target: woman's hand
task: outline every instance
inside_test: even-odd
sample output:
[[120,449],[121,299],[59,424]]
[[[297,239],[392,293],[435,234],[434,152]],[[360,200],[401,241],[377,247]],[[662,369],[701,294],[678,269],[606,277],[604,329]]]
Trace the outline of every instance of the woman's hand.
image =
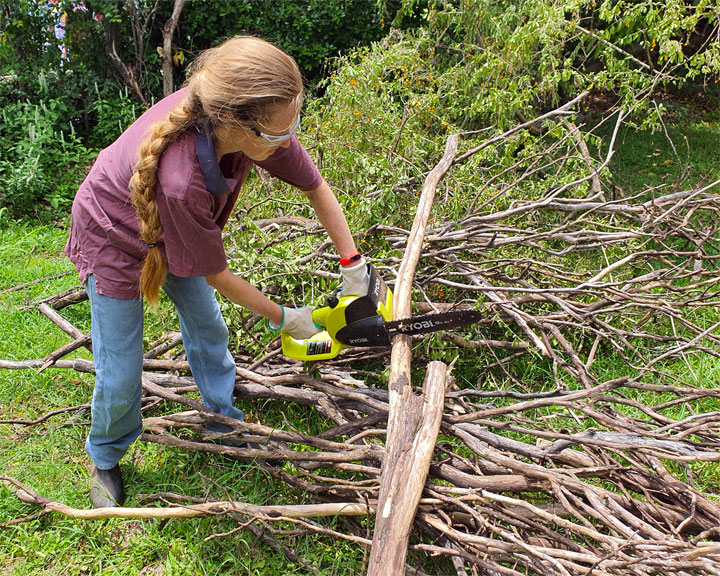
[[282,307],[283,314],[281,323],[277,324],[268,320],[268,327],[272,330],[282,330],[295,339],[303,340],[311,337],[323,329],[315,323],[312,318],[312,313],[315,307],[307,306],[300,308],[294,308]]
[[359,258],[361,259],[349,266],[341,266],[342,288],[342,296],[363,296],[367,295],[370,277],[368,266],[364,258]]

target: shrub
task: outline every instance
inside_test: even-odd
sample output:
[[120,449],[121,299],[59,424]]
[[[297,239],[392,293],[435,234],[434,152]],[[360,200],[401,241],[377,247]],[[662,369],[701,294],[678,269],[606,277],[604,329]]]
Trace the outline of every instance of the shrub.
[[256,34],[277,44],[295,58],[311,80],[316,78],[321,72],[326,59],[359,45],[365,45],[383,35],[382,23],[376,4],[368,0],[276,0],[260,4],[252,1],[215,0],[211,3],[187,3],[182,13],[177,43],[179,48],[192,54],[227,37],[242,33]]
[[[162,45],[161,27],[169,16],[173,3],[138,2],[120,3],[110,0],[89,0],[81,4],[72,0],[20,0],[0,10],[0,105],[6,120],[0,132],[0,173],[6,192],[0,203],[14,215],[37,214],[40,206],[67,207],[83,175],[86,162],[100,149],[112,142],[145,107],[138,103],[137,92],[128,91],[107,54],[107,39],[111,30],[118,36],[117,57],[129,66],[148,105],[162,96],[161,62],[155,47]],[[182,83],[187,66],[197,52],[237,33],[255,33],[274,41],[294,56],[310,77],[319,74],[327,56],[379,37],[383,33],[376,4],[361,0],[280,0],[265,3],[214,0],[210,2],[186,3],[175,38],[176,87]],[[62,28],[65,36],[61,41],[55,34]]]
[[644,0],[633,2],[610,0],[574,0],[563,3],[535,0],[520,3],[490,0],[465,0],[461,3],[432,0],[427,16],[429,34],[424,40],[427,49],[443,70],[447,97],[444,103],[455,117],[463,117],[469,122],[505,124],[515,122],[518,116],[531,117],[539,111],[546,111],[586,90],[606,93],[614,101],[635,112],[634,117],[639,124],[653,125],[657,117],[647,98],[658,88],[676,90],[688,83],[703,85],[716,84],[720,78],[720,45],[714,40],[720,20],[713,3],[676,0],[661,3]]
[[67,211],[74,195],[77,184],[82,178],[83,171],[92,153],[82,144],[70,122],[68,133],[57,127],[64,123],[65,106],[62,101],[49,100],[40,104],[23,102],[7,105],[3,112],[3,122],[0,128],[0,140],[2,147],[0,154],[0,177],[4,185],[4,193],[0,199],[0,207],[5,207],[13,217],[28,214],[39,216],[57,211]]

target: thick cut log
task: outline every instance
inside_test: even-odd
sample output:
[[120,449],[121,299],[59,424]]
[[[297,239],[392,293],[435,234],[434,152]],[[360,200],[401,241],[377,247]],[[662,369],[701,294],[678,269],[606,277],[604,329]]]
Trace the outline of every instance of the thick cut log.
[[369,576],[403,575],[410,532],[422,491],[425,485],[442,418],[446,385],[449,369],[443,362],[436,361],[429,364],[422,395],[417,395],[408,384],[403,389],[403,396],[399,404],[400,410],[391,421],[388,427],[388,444],[382,470],[382,476],[373,542],[368,571]]

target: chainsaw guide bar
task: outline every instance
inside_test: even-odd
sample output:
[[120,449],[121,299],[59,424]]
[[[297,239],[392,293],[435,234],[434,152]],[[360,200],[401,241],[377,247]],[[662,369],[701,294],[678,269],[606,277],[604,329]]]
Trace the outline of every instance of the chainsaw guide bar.
[[401,334],[412,336],[456,328],[475,323],[479,321],[482,316],[479,311],[467,309],[469,310],[459,310],[436,313],[432,313],[383,323],[383,326],[391,337]]

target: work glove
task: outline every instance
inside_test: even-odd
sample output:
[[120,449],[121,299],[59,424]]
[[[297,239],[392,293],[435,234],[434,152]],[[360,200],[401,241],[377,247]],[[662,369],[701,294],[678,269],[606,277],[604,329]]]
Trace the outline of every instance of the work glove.
[[282,322],[279,326],[275,326],[268,320],[267,324],[270,329],[275,331],[280,330],[285,332],[295,339],[302,340],[309,338],[324,329],[313,322],[312,313],[314,307],[308,306],[300,308],[290,308],[281,306],[283,313],[283,318]]
[[341,296],[363,296],[367,295],[370,278],[367,262],[361,257],[359,261],[355,262],[348,266],[341,266],[342,287]]

